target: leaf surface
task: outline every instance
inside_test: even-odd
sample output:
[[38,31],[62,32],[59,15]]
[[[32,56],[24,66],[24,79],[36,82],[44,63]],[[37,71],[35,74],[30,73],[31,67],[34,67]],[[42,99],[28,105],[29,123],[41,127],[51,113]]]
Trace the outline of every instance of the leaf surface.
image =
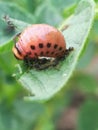
[[[26,97],[26,99],[33,100],[44,100],[49,99],[55,94],[63,87],[66,85],[67,87],[67,82],[69,78],[70,78],[81,53],[82,53],[83,49],[87,43],[86,42],[92,26],[94,18],[94,14],[95,4],[93,0],[81,0],[78,5],[73,16],[69,19],[67,19],[61,27],[60,29],[62,30],[63,29],[63,34],[65,38],[67,44],[67,48],[72,47],[74,47],[74,51],[63,61],[59,64],[59,68],[50,68],[46,70],[38,71],[34,69],[27,71],[20,75],[19,79],[18,80],[23,86],[25,88],[34,96]],[[65,29],[64,29],[67,25],[68,27]]]

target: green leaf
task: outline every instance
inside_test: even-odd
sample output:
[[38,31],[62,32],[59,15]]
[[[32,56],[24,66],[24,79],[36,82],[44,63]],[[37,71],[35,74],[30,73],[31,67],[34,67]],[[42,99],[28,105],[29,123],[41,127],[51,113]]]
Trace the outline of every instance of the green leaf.
[[88,101],[84,104],[80,110],[79,114],[78,123],[78,129],[76,130],[97,130],[98,128],[98,101],[96,100],[92,100]]
[[71,84],[70,82],[71,86],[75,86],[75,89],[78,89],[88,94],[96,94],[98,86],[97,80],[96,80],[94,76],[91,75],[84,72],[79,71],[79,73],[78,71],[75,75],[74,73],[74,77],[72,79]]
[[8,2],[0,2],[0,17],[3,17],[4,15],[8,15],[13,18],[24,21],[30,23],[28,22],[33,23],[35,20],[34,15],[31,14],[16,4]]
[[54,68],[50,68],[46,70],[38,71],[34,69],[30,70],[27,71],[17,76],[20,76],[18,80],[23,86],[25,88],[34,96],[26,97],[26,99],[33,100],[43,100],[51,98],[53,95],[57,93],[60,89],[66,85],[68,80],[71,76],[80,55],[85,45],[94,19],[94,13],[95,5],[93,0],[81,0],[74,14],[74,16],[67,20],[65,22],[62,26],[61,29],[63,29],[67,24],[68,28],[63,31],[63,34],[65,38],[67,44],[67,48],[72,47],[74,47],[74,51],[63,61],[59,64],[59,68],[58,69]]
[[62,16],[60,14],[57,9],[53,8],[55,7],[49,2],[51,1],[47,1],[45,2],[38,7],[35,13],[37,19],[37,23],[46,23],[51,25],[56,26],[63,20]]
[[[12,40],[15,35],[16,34],[22,31],[23,27],[25,27],[27,22],[30,23],[30,22],[33,23],[35,22],[35,20],[33,16],[29,13],[23,9],[19,7],[18,6],[18,5],[11,3],[4,2],[0,2],[0,52],[2,53],[6,51],[8,51],[12,48],[12,44],[13,44]],[[3,20],[3,18],[6,14],[7,15],[12,18],[14,18],[9,20],[11,20],[11,21],[15,26],[15,30],[13,31],[14,30],[10,31],[12,30],[7,30],[8,26],[6,22],[6,21]],[[17,19],[17,20],[15,20],[13,19]],[[18,21],[19,18],[20,21]],[[22,22],[23,21],[25,22]]]
[[[60,0],[54,1],[56,0],[50,0],[52,5],[56,7],[57,9],[61,11],[66,8],[68,8],[68,7],[73,5],[76,4],[77,0],[66,0],[68,1],[64,0]],[[59,8],[58,9],[58,7],[59,7]]]
[[90,63],[92,59],[94,56],[96,46],[92,43],[94,42],[90,42],[89,45],[88,44],[85,50],[85,54],[82,54],[84,55],[80,58],[82,59],[79,59],[79,63],[77,67],[79,69],[87,67]]
[[63,16],[64,18],[68,18],[71,14],[73,14],[74,11],[76,7],[76,4],[73,4],[72,6],[65,8],[63,12]]
[[[8,34],[5,33],[5,34],[2,34],[2,38],[0,42],[2,41],[2,44],[0,44],[0,53],[5,53],[6,52],[12,50],[12,47],[14,43],[14,40],[13,40],[16,35],[23,31],[23,29],[30,25],[30,24],[22,21],[20,21],[16,19],[10,18],[9,16],[10,21],[14,24],[15,27],[16,27],[14,33],[12,33],[8,35]],[[6,42],[3,42],[6,39]],[[7,40],[6,38],[8,38]],[[22,26],[21,26],[22,25]],[[3,30],[4,31],[4,30]],[[5,38],[5,39],[4,38]],[[3,41],[2,40],[3,40]]]
[[41,104],[35,103],[32,104],[31,102],[25,102],[17,100],[18,101],[16,101],[11,105],[13,106],[8,105],[7,107],[7,104],[4,100],[4,103],[0,103],[0,130],[8,130],[6,129],[15,130],[30,130],[32,128],[33,130],[33,126],[35,125],[36,120],[40,119],[40,115],[41,117],[42,115],[43,114],[45,109],[44,108]]

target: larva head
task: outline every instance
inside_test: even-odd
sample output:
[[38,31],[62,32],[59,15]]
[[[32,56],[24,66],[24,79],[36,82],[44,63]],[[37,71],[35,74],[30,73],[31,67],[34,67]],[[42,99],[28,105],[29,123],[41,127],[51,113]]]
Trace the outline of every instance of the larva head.
[[14,54],[14,55],[16,58],[17,59],[23,60],[23,58],[19,53],[18,51],[14,46],[12,50]]
[[20,60],[23,60],[25,55],[25,53],[22,48],[20,43],[18,41],[12,49],[13,52],[15,57]]
[[31,25],[31,26],[26,28],[21,34],[18,41],[13,48],[13,52],[16,57],[21,60],[25,59],[25,57],[32,58],[32,59],[35,58],[33,59],[40,57],[52,57],[54,58],[63,56],[66,50],[66,44],[63,36],[62,33],[55,28],[49,25],[43,24],[34,24],[36,25]]

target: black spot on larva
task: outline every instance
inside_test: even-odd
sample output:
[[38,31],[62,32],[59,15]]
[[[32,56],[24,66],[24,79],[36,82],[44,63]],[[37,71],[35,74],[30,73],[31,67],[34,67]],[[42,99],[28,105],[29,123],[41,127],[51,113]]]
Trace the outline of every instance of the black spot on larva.
[[21,55],[21,53],[17,46],[16,45],[15,43],[15,48],[16,48],[19,55]]
[[51,54],[54,54],[54,52],[51,52]]
[[62,47],[59,47],[59,51],[63,50],[62,49]]
[[37,53],[34,53],[35,56],[38,56]]
[[51,43],[47,43],[47,47],[50,48],[51,47]]
[[33,45],[30,46],[32,50],[35,50],[35,46]]
[[54,46],[54,48],[55,50],[58,46],[56,43]]
[[63,49],[62,54],[65,54],[65,51]]
[[43,43],[39,43],[39,48],[43,48]]
[[47,51],[46,54],[49,54],[49,51]]
[[40,54],[42,57],[44,53],[42,52],[44,51],[40,52]]

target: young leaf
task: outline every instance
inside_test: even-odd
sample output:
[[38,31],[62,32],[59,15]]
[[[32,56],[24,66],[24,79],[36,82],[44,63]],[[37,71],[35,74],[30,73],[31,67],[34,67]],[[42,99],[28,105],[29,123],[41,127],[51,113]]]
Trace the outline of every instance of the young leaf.
[[[74,51],[70,53],[70,55],[63,61],[59,64],[59,68],[50,68],[45,70],[39,71],[32,69],[25,72],[20,75],[18,74],[19,77],[18,80],[23,86],[25,88],[34,96],[26,97],[26,99],[33,100],[43,100],[51,98],[53,95],[57,93],[60,89],[66,85],[68,80],[71,76],[76,64],[81,53],[83,49],[86,44],[86,41],[88,37],[94,18],[94,13],[95,5],[93,0],[81,0],[74,14],[74,16],[67,20],[65,22],[61,28],[61,30],[64,30],[63,33],[64,36],[67,44],[67,48],[72,47],[74,47]],[[66,27],[67,25],[67,29]]]

